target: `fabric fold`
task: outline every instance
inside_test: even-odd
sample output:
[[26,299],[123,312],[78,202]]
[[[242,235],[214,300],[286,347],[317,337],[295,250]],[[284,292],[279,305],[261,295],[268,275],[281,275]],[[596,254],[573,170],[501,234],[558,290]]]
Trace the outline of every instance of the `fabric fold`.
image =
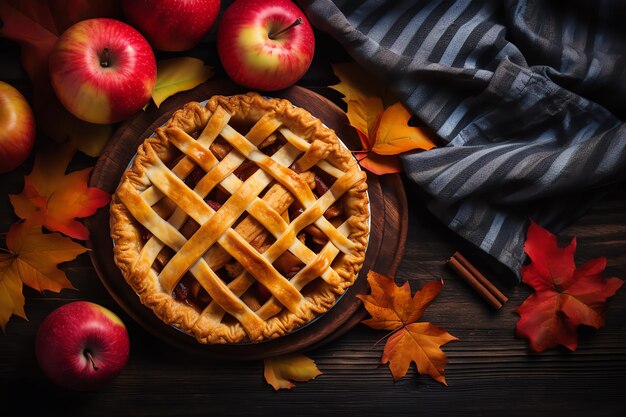
[[547,2],[537,0],[489,1],[299,0],[300,4],[314,26],[334,37],[359,64],[386,85],[427,125],[448,145],[402,157],[405,173],[427,196],[428,209],[450,228],[517,274],[524,258],[523,245],[529,218],[556,232],[583,213],[607,187],[626,179],[626,72],[623,53],[626,49],[626,32],[619,29],[626,14],[626,8],[615,1],[600,1],[592,9],[585,1]]

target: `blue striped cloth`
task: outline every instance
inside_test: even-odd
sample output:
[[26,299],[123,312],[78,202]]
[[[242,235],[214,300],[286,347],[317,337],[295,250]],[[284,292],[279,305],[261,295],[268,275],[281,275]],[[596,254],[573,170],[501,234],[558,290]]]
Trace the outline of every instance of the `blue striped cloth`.
[[570,1],[522,0],[512,1],[458,0],[439,1],[399,0],[299,0],[300,4],[315,27],[332,35],[359,64],[386,83],[417,116],[441,136],[447,146],[403,157],[405,172],[428,196],[428,208],[454,231],[517,273],[523,261],[523,244],[529,217],[555,231],[582,214],[602,188],[624,180],[626,172],[626,127],[623,122],[626,112],[626,1]]

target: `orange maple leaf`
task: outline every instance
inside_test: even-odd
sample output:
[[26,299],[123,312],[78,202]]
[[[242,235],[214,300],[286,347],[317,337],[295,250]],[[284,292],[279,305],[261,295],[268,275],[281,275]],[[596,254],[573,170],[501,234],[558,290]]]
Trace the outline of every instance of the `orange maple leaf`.
[[9,196],[15,211],[19,217],[44,226],[51,231],[58,231],[76,239],[85,240],[89,237],[88,229],[76,219],[86,217],[94,214],[96,210],[109,202],[110,196],[102,190],[92,187],[88,187],[87,183],[92,167],[65,174],[67,166],[76,152],[71,145],[66,144],[37,154],[32,172],[25,177],[25,183],[22,193]]
[[411,114],[402,103],[396,102],[386,108],[382,98],[378,95],[379,91],[371,85],[378,84],[371,80],[367,81],[367,76],[355,65],[333,65],[334,74],[341,80],[339,84],[330,87],[344,94],[343,100],[347,103],[347,115],[350,125],[356,129],[364,150],[356,152],[356,157],[362,167],[378,175],[401,172],[401,166],[397,155],[406,152],[418,149],[427,150],[436,146],[431,136],[423,129],[408,125]]
[[276,357],[268,358],[264,360],[264,376],[266,380],[275,390],[284,389],[290,389],[296,385],[290,381],[304,382],[313,379],[322,373],[319,370],[313,360],[301,354],[289,354]]
[[382,175],[387,174],[398,173],[402,170],[400,161],[397,156],[387,156],[379,155],[369,150],[355,152],[355,156],[361,167],[377,175]]
[[412,296],[409,283],[405,282],[402,286],[397,286],[393,280],[371,270],[368,274],[368,281],[371,288],[371,295],[358,295],[372,318],[362,322],[375,329],[392,331],[386,343],[381,360],[383,364],[389,364],[393,379],[397,380],[405,376],[411,363],[415,363],[419,373],[429,375],[437,381],[447,385],[444,374],[444,369],[448,359],[439,346],[458,339],[444,330],[426,322],[416,322],[439,293],[442,286],[442,282],[430,282]]
[[24,311],[24,297],[22,293],[22,283],[41,292],[45,290],[58,292],[65,288],[73,289],[72,285],[63,271],[59,270],[57,265],[74,259],[89,249],[57,233],[42,233],[41,227],[31,221],[12,224],[6,236],[6,243],[7,249],[2,249],[4,253],[0,252],[0,326],[4,329],[10,317],[14,314],[26,319],[26,315]]

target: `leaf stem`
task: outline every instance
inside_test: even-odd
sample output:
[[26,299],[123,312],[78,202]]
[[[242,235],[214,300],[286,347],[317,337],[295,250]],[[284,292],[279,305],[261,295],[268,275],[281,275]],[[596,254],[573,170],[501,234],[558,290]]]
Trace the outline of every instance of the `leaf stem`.
[[373,346],[374,348],[384,340],[388,338],[397,332],[405,327],[405,325],[403,325],[390,332],[377,341]]

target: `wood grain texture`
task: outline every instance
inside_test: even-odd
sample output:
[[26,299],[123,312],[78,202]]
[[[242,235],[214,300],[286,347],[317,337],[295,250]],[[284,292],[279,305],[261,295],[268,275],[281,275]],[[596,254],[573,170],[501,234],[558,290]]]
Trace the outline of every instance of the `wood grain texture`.
[[[391,175],[382,180],[375,175],[368,175],[368,193],[370,200],[371,220],[370,235],[364,266],[355,283],[342,295],[331,309],[311,322],[280,338],[256,344],[218,345],[200,344],[191,336],[163,323],[148,309],[142,305],[133,290],[126,283],[113,261],[112,242],[110,236],[108,207],[103,208],[85,222],[91,233],[89,245],[92,250],[89,255],[96,270],[105,287],[121,307],[147,330],[169,343],[181,349],[218,358],[234,360],[252,360],[300,351],[320,346],[348,331],[362,320],[365,312],[357,295],[367,291],[366,274],[371,269],[393,276],[402,257],[407,225],[407,207],[406,198],[399,175]],[[114,194],[120,178],[136,152],[138,146],[171,116],[173,111],[192,101],[202,102],[214,95],[233,95],[247,91],[227,80],[217,80],[205,83],[194,89],[180,93],[168,100],[158,109],[152,104],[147,110],[126,121],[116,132],[98,160],[90,179],[90,185]],[[355,130],[349,126],[345,113],[328,99],[302,87],[294,86],[273,95],[290,100],[296,106],[303,107],[337,133],[338,137],[351,149],[357,149],[360,143]],[[382,182],[396,187],[381,187]]]
[[[518,318],[514,311],[531,291],[471,251],[469,247],[427,212],[420,191],[407,181],[403,185],[408,199],[408,224],[405,251],[396,276],[398,281],[408,280],[415,291],[430,280],[443,278],[446,285],[422,318],[461,338],[442,347],[450,360],[446,368],[447,388],[411,369],[406,377],[394,383],[386,366],[379,366],[383,345],[373,346],[385,334],[359,325],[332,342],[308,352],[324,374],[289,391],[276,392],[263,381],[261,361],[237,362],[218,360],[181,352],[140,327],[111,297],[98,278],[86,253],[64,268],[78,291],[42,294],[25,289],[27,321],[13,317],[0,339],[0,397],[3,416],[23,415],[138,416],[403,416],[584,417],[620,417],[626,415],[626,289],[622,288],[608,303],[605,326],[598,330],[582,328],[576,353],[558,348],[537,355],[529,352],[526,341],[515,338],[514,328]],[[101,391],[81,394],[62,391],[50,383],[39,370],[33,353],[36,330],[45,316],[69,300],[91,300],[114,310],[127,324],[131,338],[131,357],[122,374]],[[562,245],[577,235],[576,264],[604,255],[607,259],[606,275],[626,278],[626,191],[622,184],[559,235]],[[493,311],[444,265],[446,258],[459,249],[510,299],[500,311]],[[301,84],[341,104],[339,95],[324,86],[335,84],[329,63],[350,59],[338,45],[321,33],[316,33],[318,55]],[[0,233],[16,220],[7,194],[21,192],[23,177],[32,168],[32,159],[11,174],[0,176]],[[0,63],[0,74],[6,74],[29,95],[29,83],[20,75],[18,49],[10,47]],[[195,53],[213,63],[217,62],[210,44]],[[95,162],[81,155],[71,165],[75,170]],[[384,190],[391,193],[398,184],[386,184]]]

